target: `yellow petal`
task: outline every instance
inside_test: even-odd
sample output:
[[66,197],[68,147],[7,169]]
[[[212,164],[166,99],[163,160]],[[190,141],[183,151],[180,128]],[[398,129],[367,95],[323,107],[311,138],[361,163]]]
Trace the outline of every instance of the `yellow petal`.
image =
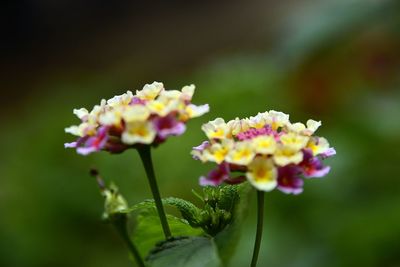
[[139,121],[143,121],[147,120],[150,115],[150,111],[144,106],[140,105],[135,105],[133,106],[129,106],[123,111],[122,116],[126,123],[127,122]]
[[295,149],[297,148],[289,145],[279,145],[277,149],[274,154],[273,158],[275,162],[278,166],[285,166],[291,164],[296,164],[300,163],[303,159],[303,154],[301,150]]
[[182,89],[182,95],[183,99],[187,101],[191,101],[195,91],[195,85],[191,84],[191,85],[184,86]]
[[211,121],[207,123],[202,126],[202,129],[205,133],[209,139],[223,139],[227,137],[228,133],[229,133],[228,128],[225,122],[222,118],[218,118],[213,121]]
[[250,127],[258,129],[262,128],[266,125],[266,121],[265,117],[263,113],[258,113],[256,116],[252,117],[249,118],[248,121]]
[[306,124],[307,124],[307,130],[309,135],[310,135],[314,134],[321,125],[322,124],[321,121],[317,121],[313,120],[309,119],[311,120],[308,120]]
[[77,136],[82,136],[82,133],[79,127],[80,126],[73,125],[75,126],[71,126],[64,129],[66,133],[67,133]]
[[305,148],[309,140],[309,138],[310,137],[299,134],[293,132],[289,132],[291,133],[283,134],[284,135],[280,136],[280,140],[283,145],[287,146],[291,146],[293,149],[298,150]]
[[153,100],[164,90],[164,86],[163,83],[158,82],[154,82],[151,84],[145,84],[142,90],[137,90],[136,92],[136,96],[144,100]]
[[203,156],[199,158],[205,161],[210,161],[215,162],[218,164],[223,163],[221,162],[225,161],[226,157],[233,146],[233,142],[229,140],[225,140],[221,143],[215,143],[213,144],[205,150],[204,149]]
[[79,108],[81,109],[74,109],[73,112],[79,119],[83,119],[85,117],[89,114],[88,110],[84,108]]
[[209,112],[209,105],[207,104],[198,106],[191,104],[187,106],[186,105],[185,113],[187,116],[187,118],[193,118],[201,116],[206,113]]
[[126,129],[122,134],[121,139],[122,137],[122,142],[126,144],[133,144],[137,143],[146,144],[150,144],[153,142],[156,135],[156,131],[155,130],[150,122],[131,122],[126,125]]
[[282,112],[279,112],[272,110],[267,113],[264,113],[265,118],[266,120],[271,126],[273,130],[277,130],[278,128],[287,126],[290,122],[289,121],[289,115]]
[[245,141],[241,142],[237,142],[234,147],[230,150],[226,158],[227,162],[239,165],[246,165],[250,163],[252,161],[256,154],[253,147],[252,143],[249,141]]
[[248,121],[249,120],[236,118],[235,120],[232,120],[227,123],[227,125],[231,133],[231,135],[235,136],[250,129],[250,125]]
[[276,142],[273,136],[258,136],[252,139],[253,145],[255,149],[256,153],[267,155],[268,154],[272,154],[275,152],[276,148]]
[[131,101],[133,97],[133,95],[131,91],[127,91],[127,92],[121,95],[119,95],[115,96],[107,101],[107,104],[111,107],[116,107],[122,105],[128,105]]
[[315,137],[310,139],[307,145],[307,148],[312,150],[314,156],[318,155],[325,152],[329,149],[330,146],[327,140],[328,139],[326,139],[322,137]]
[[99,121],[101,125],[119,125],[121,122],[121,113],[113,110],[114,111],[109,111],[104,113],[99,116]]
[[250,183],[259,190],[264,191],[270,191],[274,189],[277,185],[277,170],[272,161],[272,160],[265,157],[256,157],[250,164],[248,167],[248,171],[246,175]]

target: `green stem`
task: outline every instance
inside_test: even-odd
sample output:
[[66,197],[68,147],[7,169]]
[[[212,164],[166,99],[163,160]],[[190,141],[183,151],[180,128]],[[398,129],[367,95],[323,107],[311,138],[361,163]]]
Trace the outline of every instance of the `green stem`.
[[263,228],[264,208],[264,192],[259,190],[257,192],[257,207],[258,205],[257,214],[257,229],[256,236],[253,253],[251,265],[251,267],[255,267],[257,264],[258,257],[260,249],[262,237]]
[[138,151],[145,169],[149,183],[153,196],[156,206],[160,220],[166,240],[168,240],[172,235],[170,230],[165,212],[163,206],[156,179],[153,166],[151,154],[151,146],[146,145],[138,149]]
[[132,242],[129,236],[127,228],[127,219],[126,214],[120,214],[122,215],[118,215],[118,217],[113,219],[112,223],[123,240],[127,246],[134,258],[136,262],[139,267],[145,267],[144,261],[143,260],[140,255],[138,250],[134,244]]

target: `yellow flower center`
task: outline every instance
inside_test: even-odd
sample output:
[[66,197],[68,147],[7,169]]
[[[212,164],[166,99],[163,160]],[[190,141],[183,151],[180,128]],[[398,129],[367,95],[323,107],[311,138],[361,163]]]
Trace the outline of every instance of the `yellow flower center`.
[[224,136],[224,132],[223,129],[220,128],[215,131],[214,132],[212,135],[214,138],[220,138]]

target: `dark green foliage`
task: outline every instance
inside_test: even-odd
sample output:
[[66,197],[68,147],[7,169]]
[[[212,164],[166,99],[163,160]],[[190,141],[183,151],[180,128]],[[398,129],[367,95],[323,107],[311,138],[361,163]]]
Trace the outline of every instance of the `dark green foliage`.
[[[143,258],[148,255],[149,251],[156,246],[156,244],[165,239],[164,237],[160,221],[155,209],[150,210],[142,211],[135,219],[134,229],[132,235],[132,239],[137,246]],[[200,229],[192,228],[185,220],[169,215],[167,215],[168,222],[172,232],[173,236],[198,236],[204,234]]]
[[[199,227],[203,229],[205,233],[211,236],[214,236],[220,232],[232,222],[237,205],[240,199],[240,191],[245,185],[226,185],[228,186],[210,187],[205,187],[203,190],[204,197],[202,197],[203,207],[199,208],[190,202],[182,199],[172,197],[163,199],[164,205],[172,206],[178,209],[185,220],[193,227]],[[132,212],[140,210],[153,209],[155,206],[154,200],[146,200],[139,203],[130,208],[131,213]]]
[[168,266],[181,267],[220,267],[221,264],[216,247],[212,239],[210,239],[203,237],[184,237],[162,243],[157,246],[148,257],[147,262],[150,267],[164,267]]
[[[240,226],[244,217],[247,204],[247,197],[251,187],[246,183],[241,185],[230,185],[215,187],[205,187],[201,198],[203,202],[203,207],[199,208],[190,202],[179,198],[167,198],[163,199],[164,205],[169,205],[178,209],[184,219],[180,219],[170,215],[169,214],[168,218],[174,237],[181,236],[194,236],[203,234],[205,239],[209,240],[218,251],[218,261],[227,263],[235,249],[240,235]],[[133,237],[143,256],[158,242],[163,240],[163,236],[155,210],[155,204],[153,200],[147,200],[133,206],[130,210],[132,212],[140,212],[136,219],[136,225]],[[154,247],[163,260],[169,261],[175,254],[180,255],[179,246],[173,242]],[[174,249],[172,255],[162,251],[166,248],[167,244],[173,245]],[[195,248],[200,239],[196,239],[194,243]],[[206,249],[204,253],[210,253],[211,249]],[[150,255],[151,259],[154,255],[154,251]],[[189,251],[186,246],[184,251]],[[157,260],[155,264],[160,264]],[[211,255],[207,257],[215,257]]]

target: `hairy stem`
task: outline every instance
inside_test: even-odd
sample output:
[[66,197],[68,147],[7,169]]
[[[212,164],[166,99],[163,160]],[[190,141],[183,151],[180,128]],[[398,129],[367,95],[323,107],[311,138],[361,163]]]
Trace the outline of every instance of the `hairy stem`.
[[160,220],[165,237],[166,240],[172,236],[164,209],[161,198],[156,179],[153,166],[151,154],[151,146],[146,145],[138,149],[139,154],[146,172],[149,183],[152,193],[156,206]]
[[126,214],[122,214],[115,218],[114,219],[112,223],[115,228],[127,246],[129,250],[134,258],[136,262],[139,267],[145,267],[144,261],[143,260],[140,255],[138,250],[131,240],[128,233],[127,226],[127,219]]
[[257,264],[258,256],[259,254],[262,237],[263,228],[264,208],[264,192],[259,190],[257,192],[257,227],[256,236],[253,253],[251,265],[251,267],[255,267]]

